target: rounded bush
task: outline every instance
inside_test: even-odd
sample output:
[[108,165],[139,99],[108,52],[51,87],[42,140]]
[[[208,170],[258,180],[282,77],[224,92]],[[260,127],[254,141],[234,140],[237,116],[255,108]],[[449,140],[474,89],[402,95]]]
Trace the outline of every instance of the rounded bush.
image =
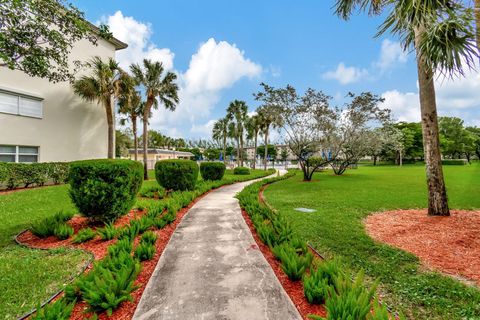
[[203,179],[204,180],[220,180],[223,178],[226,168],[225,164],[221,162],[202,162],[200,165],[200,172]]
[[178,160],[166,160],[158,161],[155,165],[155,174],[157,182],[163,187],[168,190],[178,190],[182,191],[187,190],[193,190],[197,182],[199,169],[197,163],[191,160]]
[[135,203],[137,194],[143,182],[143,167],[141,163],[136,161],[126,160],[103,159],[101,160],[91,160],[79,161],[71,163],[69,175],[70,191],[70,196],[80,213],[94,221],[111,222],[124,215],[130,210]]
[[249,175],[250,173],[250,169],[245,167],[236,167],[234,170],[234,175]]

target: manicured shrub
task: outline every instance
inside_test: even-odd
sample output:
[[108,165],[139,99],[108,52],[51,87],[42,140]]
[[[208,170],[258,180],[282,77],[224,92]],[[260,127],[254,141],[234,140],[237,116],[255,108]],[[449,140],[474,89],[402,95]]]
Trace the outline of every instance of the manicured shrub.
[[69,171],[70,167],[70,163],[66,162],[52,162],[54,163],[49,163],[48,171],[48,175],[54,184],[66,183],[68,180]]
[[154,257],[155,251],[155,246],[151,244],[143,242],[139,242],[141,243],[135,248],[134,257],[140,260],[141,261],[150,260]]
[[234,175],[249,175],[250,173],[250,169],[245,167],[237,167],[235,168],[234,169]]
[[70,226],[64,223],[57,225],[54,230],[54,234],[58,239],[63,240],[67,239],[73,235],[74,231],[74,229]]
[[468,163],[469,162],[465,159],[444,159],[446,160],[442,160],[442,165],[467,165]]
[[20,187],[28,187],[33,185],[38,186],[43,186],[45,183],[50,182],[57,184],[65,182],[68,171],[69,165],[68,163],[34,163],[30,164],[22,163],[0,163],[0,185],[7,187],[7,189],[14,189]]
[[81,229],[74,237],[72,241],[73,243],[77,244],[85,242],[93,239],[96,235],[95,231],[94,231],[90,228],[83,228],[85,229]]
[[69,179],[70,185],[70,195],[73,202],[83,215],[95,221],[112,222],[119,217],[126,214],[132,208],[136,201],[136,197],[143,180],[143,167],[139,162],[128,160],[120,160],[104,159],[102,160],[90,160],[73,162],[70,167]]
[[108,240],[114,239],[117,235],[118,234],[118,230],[114,225],[113,223],[107,223],[104,228],[97,229],[97,234],[99,235],[100,239],[105,241]]
[[37,306],[37,312],[29,319],[36,320],[69,320],[75,303],[68,303],[65,299],[61,299],[57,301],[49,304],[47,304],[43,307]]
[[220,180],[223,178],[226,168],[225,164],[221,162],[202,162],[200,165],[200,172],[203,179],[204,180]]
[[155,174],[157,182],[163,187],[168,190],[178,190],[182,191],[187,190],[193,190],[197,182],[199,169],[197,163],[191,160],[163,160],[157,162],[155,166]]

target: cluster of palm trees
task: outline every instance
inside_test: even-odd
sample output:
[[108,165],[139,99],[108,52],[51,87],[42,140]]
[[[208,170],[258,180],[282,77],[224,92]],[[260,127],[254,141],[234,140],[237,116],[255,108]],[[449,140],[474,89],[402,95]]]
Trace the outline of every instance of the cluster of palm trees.
[[[144,178],[148,179],[147,172],[148,128],[149,120],[152,114],[152,109],[157,109],[160,104],[168,110],[174,111],[179,101],[177,79],[176,74],[165,70],[161,62],[144,59],[142,64],[131,64],[129,72],[122,69],[114,59],[110,58],[104,61],[99,57],[94,57],[87,64],[91,74],[83,76],[73,83],[74,92],[87,102],[96,102],[105,108],[108,127],[108,158],[114,158],[115,116],[117,103],[118,105],[118,112],[125,115],[127,121],[131,122],[134,139],[134,149],[138,149],[137,128],[137,119],[141,120],[143,124],[142,144],[143,148]],[[135,152],[135,160],[137,160],[137,152]]]
[[256,154],[259,135],[263,136],[265,149],[264,156],[264,169],[267,169],[268,152],[267,152],[270,130],[281,127],[283,121],[281,115],[275,107],[267,105],[260,106],[252,116],[248,116],[248,105],[243,101],[235,100],[228,105],[226,116],[220,119],[215,122],[212,131],[212,136],[214,140],[219,141],[222,146],[223,152],[223,159],[226,163],[226,156],[227,143],[229,139],[233,141],[236,146],[237,156],[236,158],[238,166],[244,166],[244,154],[245,140],[253,140],[254,145],[253,166],[255,170],[256,164]]

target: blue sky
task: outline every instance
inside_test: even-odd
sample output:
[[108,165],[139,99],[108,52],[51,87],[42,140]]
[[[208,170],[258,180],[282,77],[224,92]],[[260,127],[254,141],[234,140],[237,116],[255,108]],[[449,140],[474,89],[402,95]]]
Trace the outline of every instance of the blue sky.
[[[147,57],[163,61],[168,68],[178,73],[181,90],[181,102],[176,112],[156,111],[151,121],[152,127],[170,135],[188,138],[208,137],[214,120],[222,117],[229,102],[234,99],[246,100],[252,112],[258,106],[252,98],[252,93],[257,91],[262,81],[274,86],[292,85],[302,92],[308,87],[322,90],[335,98],[332,103],[341,104],[343,96],[348,92],[371,91],[387,98],[383,106],[392,109],[399,120],[419,121],[419,114],[415,60],[413,56],[402,52],[396,39],[388,36],[377,39],[373,37],[382,19],[359,15],[346,22],[333,15],[333,1],[306,0],[302,1],[273,0],[257,1],[182,0],[153,1],[75,0],[74,4],[85,13],[87,18],[94,23],[101,21],[108,24],[116,37],[130,44],[129,49],[118,53],[117,58],[124,66]],[[469,71],[467,78],[452,82],[439,79],[437,89],[440,115],[453,115],[462,117],[470,124],[480,125],[480,75]]]

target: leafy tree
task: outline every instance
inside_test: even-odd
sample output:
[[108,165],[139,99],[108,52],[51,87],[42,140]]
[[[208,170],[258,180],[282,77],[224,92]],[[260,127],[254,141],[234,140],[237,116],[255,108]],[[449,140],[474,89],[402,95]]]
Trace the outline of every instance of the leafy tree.
[[232,137],[236,139],[237,143],[237,161],[239,166],[243,166],[244,159],[243,154],[245,128],[247,121],[248,117],[247,113],[248,111],[248,107],[244,101],[234,100],[227,109],[227,114],[226,118],[229,120],[230,124],[229,130]]
[[473,59],[478,53],[474,45],[473,18],[472,12],[466,9],[460,1],[444,1],[440,0],[430,1],[407,0],[403,1],[351,0],[336,0],[336,13],[346,20],[358,9],[368,11],[372,14],[379,14],[386,10],[388,11],[386,19],[381,26],[377,35],[381,35],[389,31],[399,36],[405,49],[415,48],[418,74],[422,124],[424,139],[425,156],[428,190],[428,215],[450,215],[449,211],[446,191],[441,162],[440,145],[434,83],[434,71],[438,71],[451,76],[455,74],[462,74],[464,62],[471,67],[474,63]]
[[96,56],[89,61],[86,65],[90,70],[90,76],[83,76],[78,80],[73,83],[74,92],[84,100],[90,102],[96,101],[104,107],[106,114],[108,129],[108,158],[114,158],[115,117],[115,101],[120,95],[121,72],[117,63],[114,59],[109,58],[106,62],[102,61],[100,57]]
[[175,73],[171,72],[165,72],[164,65],[160,62],[153,62],[148,59],[143,59],[143,66],[136,64],[131,64],[130,69],[136,83],[142,87],[145,93],[145,103],[143,109],[143,150],[144,172],[144,179],[148,181],[147,162],[148,138],[148,120],[151,115],[152,108],[157,108],[160,103],[168,110],[174,111],[179,101],[178,94],[178,86],[176,82],[177,77]]
[[127,132],[123,132],[120,130],[116,130],[115,147],[115,154],[117,158],[123,157],[127,157],[128,155],[128,151],[132,146],[132,139],[128,133]]
[[226,153],[227,141],[229,130],[229,119],[225,117],[225,118],[220,119],[215,122],[212,131],[212,137],[217,140],[222,141],[223,158],[223,162],[226,163]]
[[254,144],[253,165],[253,169],[257,168],[256,167],[256,161],[258,138],[259,133],[262,128],[262,119],[260,115],[256,114],[249,118],[247,124],[247,138],[252,139],[254,140]]
[[269,143],[266,149],[264,145],[258,147],[257,150],[257,154],[265,158],[265,150],[267,150],[267,158],[274,159],[276,159],[277,155],[277,150],[274,145],[270,144]]
[[469,131],[472,135],[474,141],[473,144],[472,148],[478,159],[480,160],[480,128],[474,127],[467,127],[466,130]]
[[466,153],[470,154],[474,150],[475,140],[473,136],[471,131],[466,130],[464,127],[464,122],[462,119],[455,117],[439,117],[439,124],[440,134],[442,138],[442,153],[446,156],[452,158],[462,157],[467,155]]
[[220,157],[220,153],[221,151],[217,149],[206,149],[203,153],[206,159],[211,161],[218,160]]
[[120,86],[119,107],[119,113],[125,115],[126,117],[120,119],[120,124],[123,125],[128,121],[132,124],[133,141],[134,155],[134,160],[137,161],[138,159],[138,138],[137,119],[141,117],[143,112],[143,104],[139,93],[136,89],[135,83],[133,78],[126,73],[124,71],[121,76]]
[[288,152],[286,148],[282,148],[280,155],[280,158],[285,164],[288,158]]
[[[71,4],[62,0],[1,0],[0,5],[0,24],[1,28],[0,39],[0,66],[20,70],[33,77],[45,78],[52,82],[67,81],[74,81],[75,70],[69,64],[69,55],[74,44],[84,38],[93,44],[97,43],[97,36],[108,37],[108,27],[103,25],[98,30],[84,20],[84,14]],[[75,65],[79,66],[81,62],[75,61]]]

